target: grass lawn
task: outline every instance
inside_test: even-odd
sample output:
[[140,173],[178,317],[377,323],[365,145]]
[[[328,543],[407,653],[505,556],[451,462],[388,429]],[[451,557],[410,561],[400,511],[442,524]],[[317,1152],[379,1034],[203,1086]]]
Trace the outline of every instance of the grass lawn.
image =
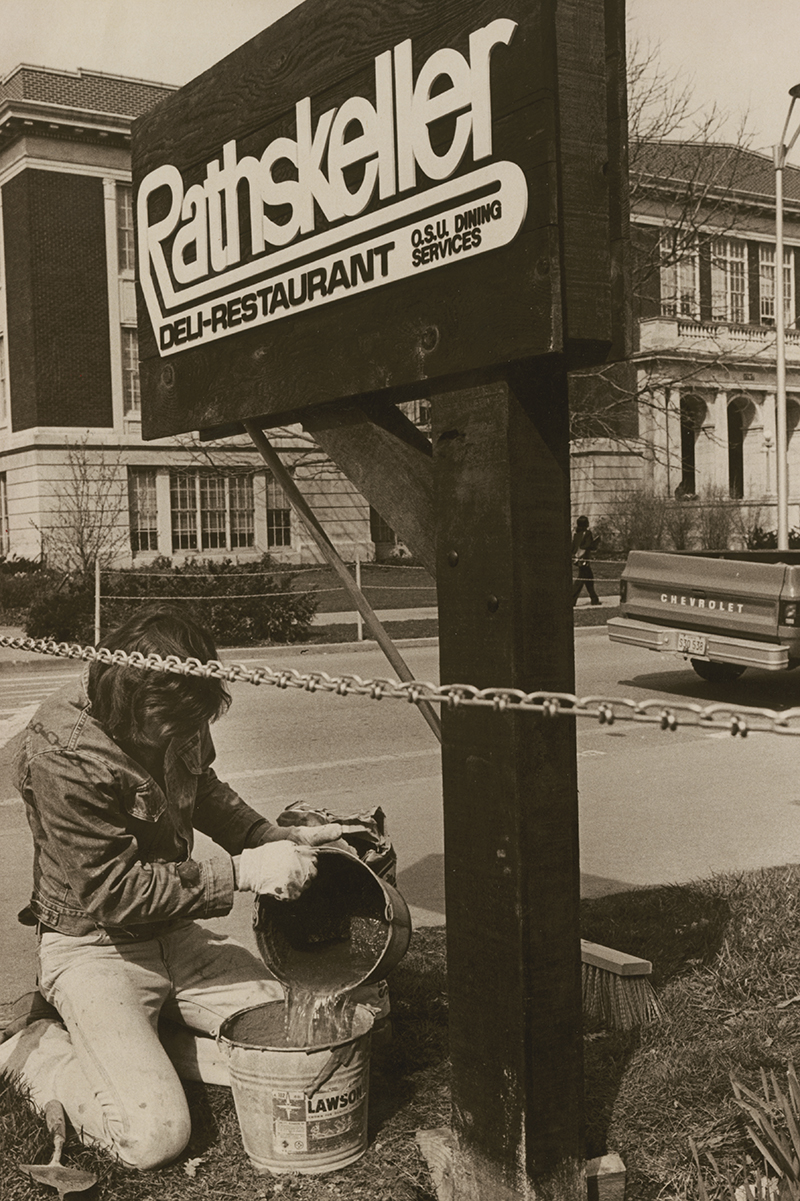
[[[434,578],[422,567],[385,565],[365,562],[361,568],[362,589],[374,610],[436,606],[436,587]],[[295,591],[317,590],[319,596],[318,613],[353,612],[353,605],[334,570],[324,565],[292,572],[292,586]],[[597,560],[592,563],[597,592],[604,602],[604,606],[618,604],[619,578],[623,563],[617,560]]]
[[[729,1076],[758,1092],[760,1069],[773,1070],[782,1082],[800,1037],[800,866],[789,865],[691,883],[633,891],[582,903],[582,932],[588,939],[651,959],[664,1016],[660,1022],[626,1033],[587,1027],[585,1034],[587,1157],[618,1151],[628,1170],[626,1201],[660,1201],[697,1196],[689,1138],[694,1139],[703,1163],[709,1151],[739,1182],[759,1159],[733,1097]],[[257,1177],[243,1153],[230,1094],[223,1088],[187,1085],[195,1128],[190,1147],[180,1163],[162,1171],[141,1176],[125,1172],[103,1155],[70,1145],[65,1161],[101,1174],[101,1195],[120,1201],[192,1201],[203,1198],[249,1201],[291,1197],[303,1201],[432,1201],[434,1195],[427,1169],[416,1150],[414,1132],[448,1123],[447,1012],[444,929],[416,931],[409,954],[391,977],[396,1034],[389,1050],[374,1054],[370,1104],[370,1146],[364,1158],[351,1167],[318,1177]],[[16,1172],[16,1163],[47,1160],[45,1127],[7,1086],[0,1096],[0,1177],[4,1201],[26,1200],[42,1194]]]
[[[362,564],[362,589],[373,609],[426,608],[436,606],[436,591],[434,579],[421,567],[401,567],[376,564]],[[604,625],[609,618],[619,612],[619,574],[622,564],[617,561],[600,561],[593,563],[597,593],[602,601],[601,606],[590,606],[583,600],[574,610],[575,627]],[[353,605],[332,569],[322,566],[305,569],[293,576],[293,589],[298,590],[315,588],[319,593],[318,613],[352,613]],[[434,618],[384,622],[390,637],[394,639],[438,637],[438,621]],[[307,644],[336,644],[357,641],[356,625],[344,623],[311,626]]]

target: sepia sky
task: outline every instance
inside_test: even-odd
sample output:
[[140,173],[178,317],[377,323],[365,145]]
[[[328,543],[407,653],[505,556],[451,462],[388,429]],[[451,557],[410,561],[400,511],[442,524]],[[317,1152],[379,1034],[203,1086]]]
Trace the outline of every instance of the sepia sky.
[[[81,67],[182,85],[305,0],[0,0],[0,77],[21,62],[72,70]],[[800,80],[800,0],[628,0],[628,36],[659,50],[664,71],[692,88],[696,105],[702,112],[714,103],[729,116],[720,135],[732,139],[743,116],[747,115],[753,148],[768,151],[780,137],[788,105],[788,88]],[[797,146],[791,160],[800,165],[800,150]]]

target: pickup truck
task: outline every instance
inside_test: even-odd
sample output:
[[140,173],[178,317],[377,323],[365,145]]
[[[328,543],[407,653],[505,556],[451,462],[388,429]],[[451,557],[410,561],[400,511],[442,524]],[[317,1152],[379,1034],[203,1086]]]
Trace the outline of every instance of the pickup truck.
[[800,665],[800,551],[713,551],[672,553],[631,551],[620,581],[621,616],[609,619],[606,629],[611,640],[660,652],[682,655],[702,679],[716,683],[737,679],[748,666],[774,671],[792,669]]

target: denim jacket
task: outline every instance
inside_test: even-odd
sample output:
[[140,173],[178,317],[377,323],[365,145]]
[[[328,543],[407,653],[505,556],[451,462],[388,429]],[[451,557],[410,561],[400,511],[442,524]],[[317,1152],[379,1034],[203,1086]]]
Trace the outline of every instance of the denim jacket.
[[[100,927],[121,938],[156,936],[162,924],[180,918],[207,918],[228,914],[233,904],[234,878],[230,855],[286,835],[244,802],[210,767],[216,753],[207,726],[190,739],[172,740],[165,755],[164,788],[139,764],[126,754],[93,718],[86,690],[88,668],[79,682],[65,686],[42,705],[27,728],[24,744],[15,761],[16,782],[24,800],[34,842],[33,891],[30,907],[39,922],[67,935],[82,935]],[[206,834],[229,854],[199,862],[192,858],[194,828]]]

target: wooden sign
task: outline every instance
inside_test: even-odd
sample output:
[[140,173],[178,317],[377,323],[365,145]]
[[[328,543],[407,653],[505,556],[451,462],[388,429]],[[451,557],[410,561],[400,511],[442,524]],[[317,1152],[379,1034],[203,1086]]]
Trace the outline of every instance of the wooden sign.
[[137,230],[143,434],[150,438],[261,416],[269,424],[329,400],[420,385],[493,365],[561,353],[593,361],[604,358],[611,341],[609,202],[604,35],[596,5],[556,7],[547,0],[439,0],[435,5],[398,0],[309,0],[134,123],[133,162]]

